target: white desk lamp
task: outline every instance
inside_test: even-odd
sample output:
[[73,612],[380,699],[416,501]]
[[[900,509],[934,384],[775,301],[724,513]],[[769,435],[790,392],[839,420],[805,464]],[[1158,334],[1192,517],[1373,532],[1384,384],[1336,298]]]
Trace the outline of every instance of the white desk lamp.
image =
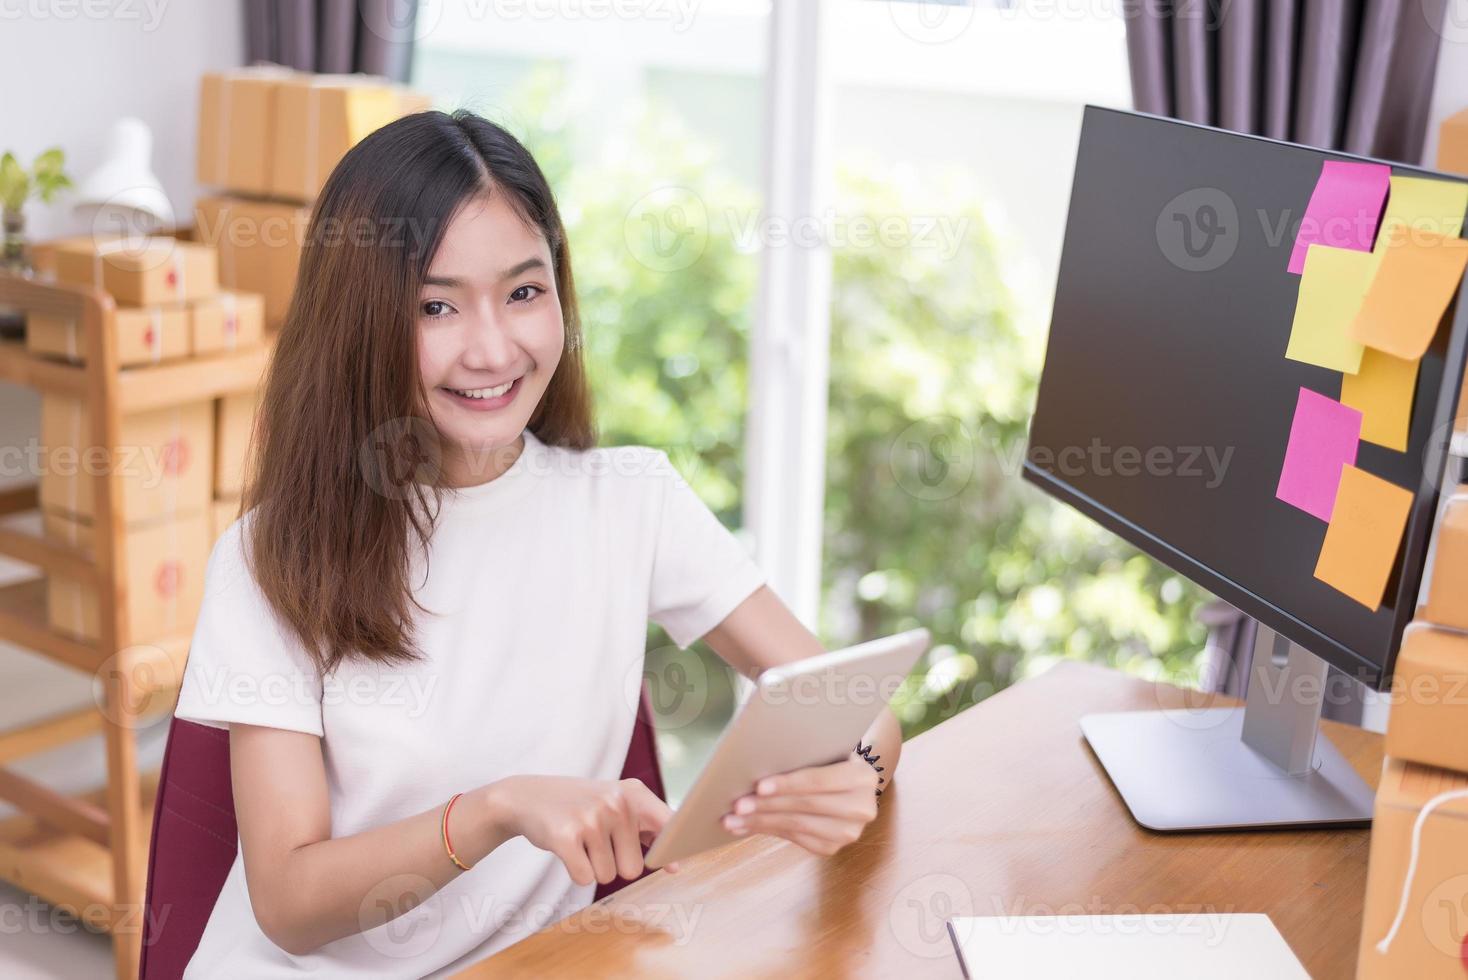
[[173,226],[174,212],[161,184],[151,170],[152,134],[147,124],[138,118],[126,117],[116,121],[107,139],[102,163],[83,180],[77,191],[75,210],[81,213],[93,212],[92,229],[94,236],[135,238],[153,234]]

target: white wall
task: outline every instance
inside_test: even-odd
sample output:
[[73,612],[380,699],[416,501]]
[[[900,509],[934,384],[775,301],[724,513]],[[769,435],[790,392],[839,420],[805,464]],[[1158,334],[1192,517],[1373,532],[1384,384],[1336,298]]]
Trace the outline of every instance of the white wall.
[[[243,63],[243,23],[238,0],[127,0],[93,0],[89,3],[0,0],[0,60],[6,90],[0,108],[0,152],[11,150],[27,165],[40,150],[59,145],[66,151],[69,174],[77,181],[98,163],[110,123],[125,114],[140,117],[154,133],[154,168],[178,215],[187,215],[199,190],[194,180],[197,89],[202,72]],[[37,434],[39,398],[32,391],[0,383],[0,446],[21,445]],[[73,214],[69,201],[60,198],[48,206],[35,201],[27,208],[29,232],[36,240],[87,231],[88,222]],[[0,487],[35,481],[32,475],[0,472]],[[83,12],[99,8],[113,12],[110,16],[88,18]]]
[[1468,108],[1468,0],[1449,0],[1443,28],[1443,40],[1439,56],[1429,129],[1426,137],[1423,160],[1429,166],[1435,165],[1439,129],[1443,120],[1454,113]]
[[[0,118],[0,149],[12,150],[26,163],[42,149],[58,144],[66,151],[69,172],[78,179],[98,162],[110,122],[123,115],[139,116],[154,132],[154,168],[178,214],[186,214],[199,190],[193,178],[198,80],[204,71],[241,64],[244,58],[242,14],[237,0],[208,3],[171,0],[93,0],[94,5],[118,11],[113,17],[90,19],[80,16],[85,4],[0,1],[0,65],[4,65],[6,92]],[[29,221],[37,238],[85,231],[87,226],[72,215],[68,204],[36,205],[28,207]],[[76,17],[62,17],[75,6]]]

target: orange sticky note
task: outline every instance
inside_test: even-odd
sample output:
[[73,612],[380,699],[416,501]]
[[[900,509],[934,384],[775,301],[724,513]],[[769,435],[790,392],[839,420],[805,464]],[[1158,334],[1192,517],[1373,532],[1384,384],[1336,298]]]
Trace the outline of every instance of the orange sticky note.
[[1412,410],[1420,361],[1401,359],[1372,348],[1365,348],[1358,373],[1343,375],[1340,402],[1363,413],[1361,439],[1402,453],[1407,450]]
[[1468,259],[1468,241],[1394,223],[1383,233],[1390,236],[1364,300],[1352,326],[1353,338],[1363,344],[1402,359],[1419,360],[1428,349],[1446,308],[1458,290]]
[[1413,498],[1411,492],[1348,464],[1343,470],[1334,508],[1315,571],[1314,576],[1374,611],[1380,606],[1391,571],[1401,544]]

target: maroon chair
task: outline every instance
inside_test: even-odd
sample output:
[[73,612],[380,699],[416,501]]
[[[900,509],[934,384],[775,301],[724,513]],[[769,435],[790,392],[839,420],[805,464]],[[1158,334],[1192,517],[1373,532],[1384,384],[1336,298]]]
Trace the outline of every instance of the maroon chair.
[[[194,951],[235,858],[238,837],[233,805],[227,731],[174,718],[171,724],[158,784],[148,868],[139,980],[172,980],[181,976]],[[640,778],[659,798],[667,799],[654,742],[651,706],[644,688],[622,776]],[[609,883],[597,886],[594,897],[598,900],[630,883],[620,877]]]

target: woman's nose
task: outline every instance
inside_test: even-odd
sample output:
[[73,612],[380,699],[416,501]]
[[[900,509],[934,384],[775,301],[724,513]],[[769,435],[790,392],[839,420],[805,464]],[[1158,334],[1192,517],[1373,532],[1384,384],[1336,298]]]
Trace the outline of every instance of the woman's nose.
[[508,330],[490,318],[485,318],[467,326],[461,360],[466,367],[474,369],[496,370],[506,367],[514,361],[516,345]]

